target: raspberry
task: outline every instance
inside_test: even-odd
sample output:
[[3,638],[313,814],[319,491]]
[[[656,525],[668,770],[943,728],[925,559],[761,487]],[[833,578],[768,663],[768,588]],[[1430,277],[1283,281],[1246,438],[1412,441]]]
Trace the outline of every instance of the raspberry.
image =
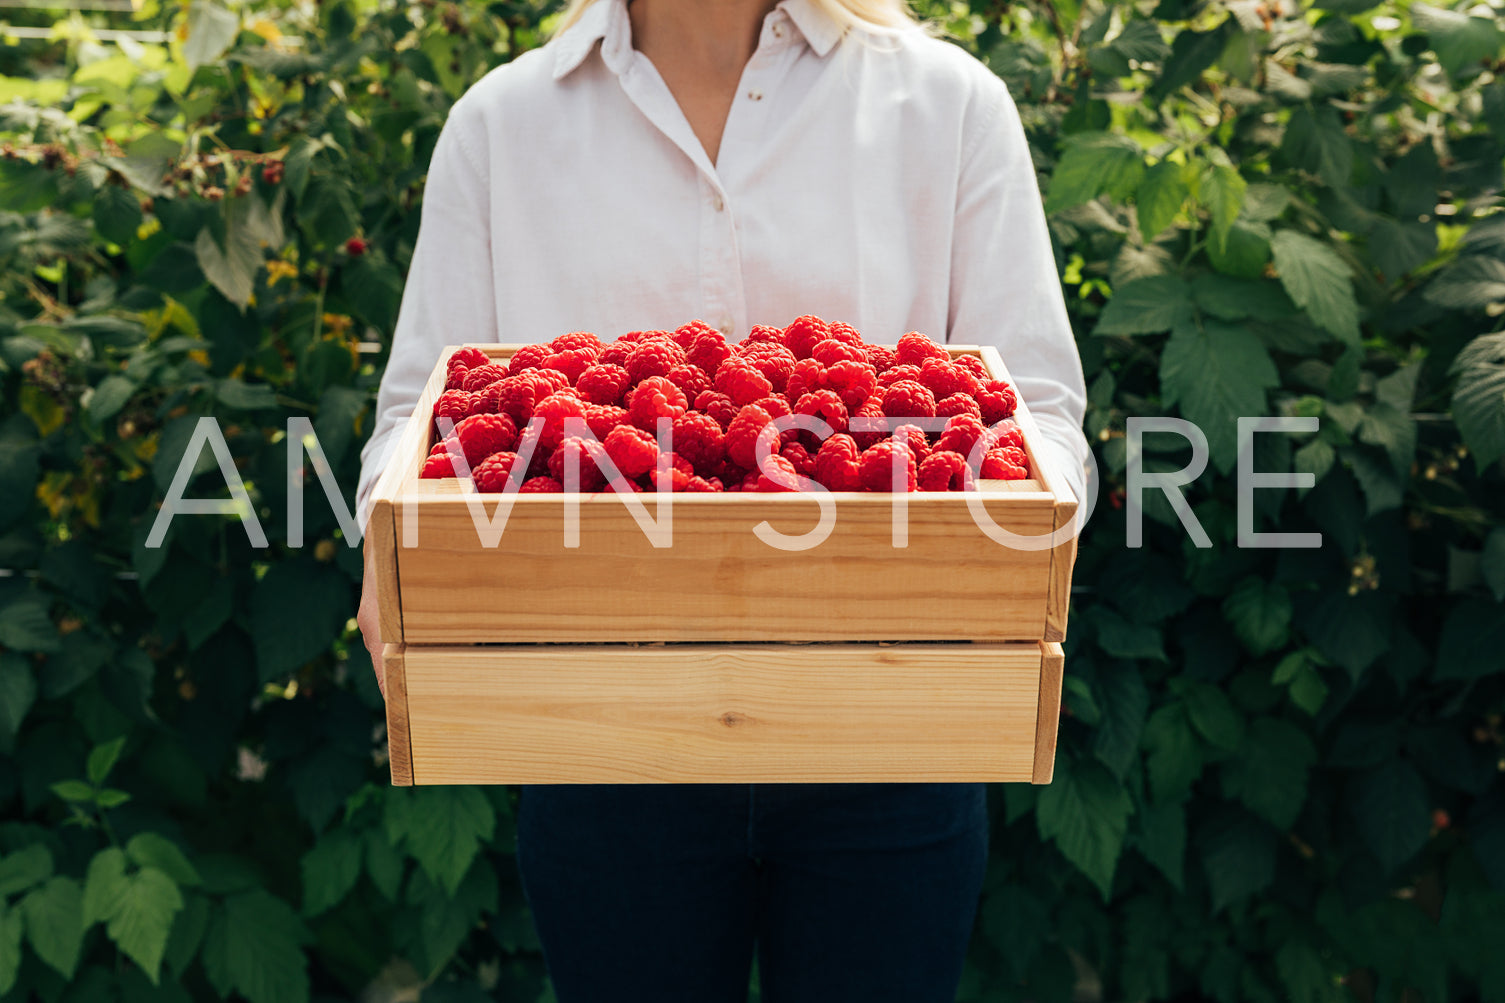
[[835,340],[858,346],[866,344],[861,334],[851,325],[838,321],[828,324],[828,337]]
[[865,346],[865,353],[869,364],[880,374],[897,364],[897,354],[893,349],[886,346],[876,345]]
[[985,364],[980,357],[971,355],[958,356],[955,361],[957,366],[969,373],[980,383],[990,380],[991,376]]
[[884,392],[882,400],[882,411],[887,417],[900,418],[933,417],[935,413],[935,398],[928,389],[918,382],[907,380],[901,380],[889,386]]
[[904,491],[915,491],[917,480],[917,466],[914,453],[906,446],[892,440],[888,440],[875,444],[864,451],[859,462],[859,474],[864,491],[889,492],[893,490],[893,471],[897,465]]
[[797,360],[809,358],[815,345],[829,336],[827,324],[820,318],[812,315],[798,317],[786,327],[782,334],[782,342],[791,352]]
[[1011,420],[1005,420],[992,428],[993,437],[995,446],[1014,446],[1022,450],[1024,449],[1024,439],[1022,429],[1017,423]]
[[794,413],[817,417],[829,425],[833,433],[842,433],[848,429],[849,411],[838,394],[830,390],[820,390],[805,394],[799,398],[794,407]]
[[[885,418],[882,408],[882,401],[880,397],[872,396],[859,409],[851,413],[852,422],[859,418]],[[852,434],[858,446],[865,450],[886,437],[889,433],[881,428],[873,431],[853,431]]]
[[796,361],[788,350],[776,342],[756,343],[744,354],[771,384],[774,392],[780,394],[784,392]]
[[892,436],[894,441],[904,443],[914,454],[917,463],[922,463],[928,456],[931,450],[925,431],[915,424],[903,424],[894,429]]
[[602,440],[615,428],[628,422],[628,412],[623,408],[613,405],[603,405],[586,403],[585,408],[587,424],[595,438]]
[[512,449],[517,443],[517,428],[511,418],[503,414],[479,414],[462,419],[454,428],[454,435],[458,440],[469,464],[474,466],[486,457],[498,452]]
[[597,359],[597,364],[613,364],[625,368],[627,360],[636,346],[632,343],[619,339],[604,347]]
[[868,365],[851,361],[840,361],[829,367],[826,372],[826,385],[837,392],[850,413],[855,413],[874,393],[877,387],[877,376],[874,370]]
[[787,417],[793,413],[789,404],[784,398],[777,396],[770,396],[753,402],[769,414],[771,418]]
[[452,354],[448,362],[449,366],[463,365],[467,369],[475,368],[489,364],[491,360],[484,350],[476,347],[462,347]]
[[976,396],[982,411],[983,420],[990,425],[1009,417],[1014,413],[1017,402],[1015,391],[1005,381],[988,381]]
[[467,371],[463,388],[472,392],[483,389],[491,384],[499,381],[507,376],[507,368],[499,364],[488,364]]
[[972,489],[972,476],[966,460],[960,453],[938,449],[920,462],[918,469],[917,484],[920,491],[959,491]]
[[991,443],[991,438],[980,418],[970,414],[963,414],[949,418],[935,445],[936,451],[951,451],[970,458],[976,442],[980,439],[987,439]]
[[785,444],[778,454],[791,463],[795,471],[802,476],[809,477],[813,476],[815,467],[814,458],[804,446],[797,442]]
[[765,452],[776,452],[779,443],[778,434],[771,426],[772,417],[761,407],[751,404],[743,407],[728,428],[724,440],[724,446],[727,457],[743,469],[753,470],[756,466],[757,449],[759,442],[765,443]]
[[575,386],[582,399],[592,403],[616,405],[620,402],[623,394],[631,382],[629,375],[625,369],[618,365],[597,362],[580,373],[575,381]]
[[962,374],[949,360],[927,359],[921,366],[918,382],[930,389],[934,397],[939,400],[964,391]]
[[702,369],[689,363],[682,363],[673,367],[665,374],[665,378],[679,387],[689,402],[695,400],[701,392],[711,388],[711,380]]
[[695,401],[695,408],[714,418],[724,431],[735,417],[739,409],[737,405],[726,395],[714,390],[708,390],[698,395]]
[[907,380],[918,382],[922,371],[917,365],[894,365],[882,373],[878,380],[878,386],[886,387],[901,380]]
[[508,373],[512,375],[531,369],[535,369],[542,365],[545,359],[554,353],[550,346],[541,344],[529,344],[520,347],[510,358],[507,363]]
[[440,394],[434,405],[433,416],[436,420],[442,416],[456,422],[468,416],[472,405],[472,399],[470,393],[463,390],[447,390]]
[[507,485],[512,469],[518,458],[515,452],[499,452],[487,457],[472,469],[472,480],[478,491],[485,493],[495,493],[507,490]]
[[856,442],[850,435],[839,433],[828,438],[821,446],[816,455],[814,463],[814,479],[832,491],[853,491],[862,490],[859,469],[860,451]]
[[452,478],[457,476],[451,462],[450,455],[446,454],[431,455],[426,458],[421,469],[420,477],[426,479],[433,479]]
[[522,483],[519,488],[519,493],[562,493],[564,489],[563,484],[551,476],[536,476],[530,478]]
[[484,391],[488,405],[510,417],[520,429],[533,414],[536,403],[554,391],[553,385],[537,370],[530,370],[510,377]]
[[720,332],[712,329],[698,333],[690,347],[686,351],[686,362],[699,368],[706,374],[715,374],[722,363],[734,354],[732,349]]
[[643,380],[627,394],[627,405],[631,422],[638,427],[657,435],[657,418],[664,417],[672,420],[685,414],[688,402],[683,392],[669,380],[661,376],[653,376]]
[[541,386],[545,385],[550,389],[541,396],[546,396],[550,393],[557,392],[568,392],[575,395],[569,377],[557,370],[545,368],[540,368],[534,371],[534,376]]
[[[648,478],[656,490],[662,487],[666,477],[668,481],[667,490],[674,491],[682,491],[687,488],[690,478],[694,476],[694,470],[688,461],[671,452],[661,455],[654,467],[648,471]],[[667,466],[662,462],[665,457],[669,460]]]
[[447,363],[445,391],[463,390],[466,377],[468,376],[469,368],[462,363],[453,362]]
[[619,477],[608,482],[606,486],[607,490],[617,493],[623,494],[630,493],[641,493],[643,489],[636,481],[623,477]]
[[947,418],[962,414],[969,414],[981,419],[981,409],[973,397],[964,393],[957,393],[936,401],[936,415]]
[[690,478],[685,487],[686,492],[722,492],[724,489],[722,481],[716,477],[703,478],[697,475]]
[[835,339],[829,338],[816,344],[812,350],[811,357],[823,365],[828,367],[840,361],[848,360],[866,364],[868,360],[865,352],[861,347],[852,345]]
[[593,354],[598,354],[604,347],[602,342],[598,336],[590,332],[580,331],[560,335],[548,343],[548,347],[555,353],[573,350],[591,350]]
[[825,368],[819,361],[807,358],[797,361],[787,383],[785,393],[787,398],[796,401],[806,394],[819,391],[827,388],[827,374]]
[[758,485],[763,476],[757,471],[751,471],[746,473],[740,482],[736,485],[727,489],[731,491],[754,492],[758,490]]
[[1028,466],[1014,462],[1018,452],[1008,447],[990,450],[984,457],[980,476],[984,479],[1007,480],[1023,480],[1029,477]]
[[769,343],[778,345],[782,348],[782,339],[783,329],[767,325],[754,325],[742,342],[743,347],[755,344]]
[[715,374],[715,389],[724,393],[736,404],[743,406],[770,395],[773,389],[771,381],[748,359],[738,356],[733,356],[722,363]]
[[945,348],[938,344],[922,333],[913,331],[905,334],[899,339],[896,352],[900,364],[919,366],[927,359],[933,358],[941,360],[949,360],[949,355]]
[[673,341],[688,352],[693,345],[703,336],[713,336],[725,343],[725,339],[717,329],[713,328],[702,320],[697,319],[684,324],[673,332]]
[[706,414],[692,412],[675,419],[672,427],[674,452],[689,462],[697,471],[713,469],[720,461],[724,453],[724,433],[716,419]]
[[653,436],[631,425],[622,425],[612,430],[603,442],[604,452],[624,478],[635,478],[643,476],[656,464],[659,452],[656,440]]
[[1010,445],[996,446],[988,452],[999,454],[1000,458],[1015,465],[1028,469],[1029,463],[1027,453],[1021,447]]
[[755,487],[758,492],[790,492],[800,490],[797,472],[791,460],[781,455],[772,455],[765,460]]
[[534,408],[533,417],[543,418],[544,423],[540,438],[540,444],[551,449],[557,446],[565,435],[564,420],[570,417],[585,419],[584,404],[580,399],[572,395],[556,392],[540,400]]
[[652,340],[639,343],[627,358],[626,368],[633,383],[639,383],[650,377],[661,377],[667,374],[671,368],[684,362],[685,351],[669,340]]
[[563,373],[573,385],[582,373],[594,363],[599,350],[586,348],[560,350],[547,358],[543,364],[543,368]]
[[549,458],[548,467],[551,476],[563,484],[568,484],[568,463],[578,464],[579,474],[579,490],[584,491],[598,490],[605,484],[606,478],[600,467],[600,459],[604,454],[602,445],[597,441],[576,436],[566,436]]

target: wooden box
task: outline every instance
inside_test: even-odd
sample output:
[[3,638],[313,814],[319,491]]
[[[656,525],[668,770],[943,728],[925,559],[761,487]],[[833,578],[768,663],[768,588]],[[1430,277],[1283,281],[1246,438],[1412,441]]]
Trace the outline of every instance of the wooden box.
[[[376,549],[381,632],[387,648],[389,738],[394,783],[1050,781],[1074,538],[1020,550],[991,540],[979,526],[979,511],[1008,534],[1042,539],[1072,523],[1077,500],[1039,449],[1039,430],[1021,401],[1015,417],[1024,432],[1033,480],[981,482],[977,492],[886,494],[832,491],[835,521],[828,539],[809,550],[779,550],[756,535],[760,523],[789,536],[809,532],[821,520],[820,500],[807,494],[677,493],[672,498],[672,546],[655,547],[619,494],[478,494],[468,480],[422,480],[418,471],[435,440],[431,416],[454,348],[444,351],[373,493],[366,545]],[[979,354],[995,378],[1010,379],[994,350],[949,346],[952,355]],[[493,519],[508,504],[504,530],[486,546],[475,522]],[[647,493],[633,496],[658,520],[660,500]],[[566,513],[578,512],[578,540],[566,541]],[[477,345],[497,360],[509,357],[515,346]],[[895,502],[907,514],[896,531]]]

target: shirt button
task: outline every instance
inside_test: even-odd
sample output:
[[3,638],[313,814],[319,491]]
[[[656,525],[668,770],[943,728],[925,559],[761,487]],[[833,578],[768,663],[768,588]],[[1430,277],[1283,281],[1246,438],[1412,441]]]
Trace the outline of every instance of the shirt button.
[[718,194],[713,196],[713,204],[715,211],[720,212],[724,211],[725,207],[725,203],[722,197]]
[[747,97],[753,101],[760,101],[763,97],[762,91],[757,90],[748,91]]
[[725,336],[730,337],[733,330],[733,321],[729,318],[722,318],[717,326],[719,331]]
[[775,24],[772,29],[772,31],[775,37],[782,38],[784,33],[783,24]]

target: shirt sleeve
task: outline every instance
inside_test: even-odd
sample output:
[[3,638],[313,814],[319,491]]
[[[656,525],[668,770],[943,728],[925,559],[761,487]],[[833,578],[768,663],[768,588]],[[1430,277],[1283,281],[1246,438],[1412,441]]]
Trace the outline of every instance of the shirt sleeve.
[[977,131],[967,139],[960,169],[953,242],[947,340],[953,343],[996,346],[1047,442],[1041,444],[1085,507],[1086,464],[1089,448],[1082,430],[1086,399],[1084,379],[1055,264],[1038,185],[1019,113],[1003,81],[989,73],[973,115]]
[[363,528],[369,516],[370,495],[385,468],[405,421],[412,413],[443,348],[449,344],[496,341],[496,317],[490,245],[490,195],[483,166],[470,152],[485,145],[469,133],[463,100],[455,106],[436,143],[427,174],[418,235],[403,294],[387,366],[379,386],[373,432],[361,452],[361,470],[356,499],[358,518]]

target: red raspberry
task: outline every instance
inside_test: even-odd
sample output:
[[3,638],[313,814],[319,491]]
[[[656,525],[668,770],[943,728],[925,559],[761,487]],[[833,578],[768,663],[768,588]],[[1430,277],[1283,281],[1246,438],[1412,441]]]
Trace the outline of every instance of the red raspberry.
[[820,318],[812,315],[806,315],[795,319],[782,333],[782,341],[797,359],[808,359],[815,345],[829,336],[827,324]]
[[827,389],[827,374],[824,366],[816,360],[807,358],[797,361],[787,383],[785,393],[787,398],[796,401],[806,394]]
[[888,417],[899,418],[933,417],[935,413],[935,398],[928,389],[918,382],[909,380],[901,380],[889,386],[884,392],[882,400],[883,413]]
[[959,491],[971,489],[973,483],[971,472],[964,457],[954,451],[936,450],[923,460],[918,466],[917,485],[920,491]]
[[536,476],[530,478],[522,483],[519,488],[519,493],[563,493],[564,488],[562,483],[550,476]]
[[625,494],[630,493],[641,493],[643,489],[636,481],[623,477],[619,477],[609,481],[606,486],[606,489],[615,493]]
[[806,477],[813,477],[815,467],[814,458],[804,446],[796,441],[783,446],[779,455],[790,462],[797,473]]
[[846,432],[850,413],[838,394],[830,390],[821,390],[805,394],[799,398],[794,407],[794,413],[817,417],[829,425],[833,433]]
[[434,405],[433,416],[436,420],[441,417],[446,417],[455,422],[469,416],[472,405],[472,399],[470,393],[462,389],[460,390],[447,390],[440,394]]
[[977,380],[980,384],[992,378],[985,364],[980,357],[973,355],[964,355],[956,358],[955,362],[958,367],[965,370]]
[[636,345],[620,338],[604,347],[601,353],[597,358],[597,364],[612,364],[624,367]]
[[772,417],[762,408],[752,403],[742,408],[727,430],[724,440],[724,448],[729,459],[746,470],[755,470],[758,443],[765,442],[765,451],[771,453],[777,452],[779,441],[778,432],[771,427]]
[[636,384],[648,378],[665,376],[673,367],[685,361],[685,351],[669,340],[650,340],[641,342],[632,351],[627,360],[626,368],[632,381]]
[[862,453],[859,463],[859,476],[864,490],[876,492],[891,492],[893,485],[893,470],[898,467],[903,491],[914,491],[917,483],[917,466],[914,453],[906,446],[892,440],[887,440],[873,445]]
[[866,364],[868,361],[866,353],[862,347],[828,338],[814,346],[810,357],[827,367],[844,360],[848,360]]
[[457,475],[452,465],[450,456],[446,454],[431,455],[426,458],[421,469],[420,477],[424,479],[434,479],[453,478]]
[[727,395],[710,389],[698,395],[695,402],[696,409],[709,415],[725,430],[736,416],[739,408]]
[[773,418],[777,418],[787,416],[793,413],[789,404],[784,398],[777,396],[770,396],[753,402],[767,412]]
[[587,425],[598,440],[604,440],[613,429],[627,423],[629,419],[626,409],[612,405],[602,405],[586,403],[585,408]]
[[366,241],[362,237],[350,237],[345,244],[346,253],[351,257],[361,257],[366,251],[368,246]]
[[698,476],[692,476],[686,485],[685,492],[722,492],[724,489],[722,481],[716,477],[705,478]]
[[498,452],[487,457],[472,469],[472,480],[478,491],[485,493],[497,493],[507,490],[507,485],[512,469],[518,458],[515,452]]
[[882,373],[878,380],[878,385],[884,387],[889,386],[896,382],[903,380],[918,382],[922,370],[917,366],[901,364],[891,367]]
[[595,354],[600,352],[604,347],[602,342],[598,336],[590,332],[580,331],[560,335],[548,343],[548,347],[555,353],[581,349],[590,350]]
[[661,417],[675,419],[685,414],[688,402],[683,392],[667,378],[660,376],[653,376],[643,380],[627,394],[627,405],[631,422],[638,427],[657,435],[657,419]]
[[1027,453],[1020,447],[1012,445],[1000,445],[991,449],[988,453],[997,453],[1001,459],[1018,466],[1028,469],[1029,463]]
[[545,360],[553,354],[553,350],[550,346],[541,344],[528,344],[518,348],[507,362],[508,373],[512,375],[531,369],[535,369],[541,366]]
[[447,364],[445,390],[463,390],[466,377],[468,376],[469,368],[462,364],[452,363]]
[[1023,451],[1025,445],[1022,429],[1015,421],[1005,420],[991,429],[995,446],[1015,446]]
[[981,419],[981,409],[973,397],[964,393],[957,393],[936,401],[936,415],[947,418],[962,414],[969,414]]
[[711,381],[704,371],[697,366],[687,363],[681,363],[671,368],[664,376],[681,389],[688,402],[696,399],[700,393],[711,388]]
[[547,385],[549,390],[541,396],[545,396],[553,392],[567,392],[574,393],[569,377],[557,370],[545,368],[540,368],[534,371],[534,376],[537,381],[541,381],[540,386]]
[[762,476],[758,471],[751,471],[746,473],[740,482],[736,485],[728,488],[729,491],[756,492]]
[[556,448],[566,434],[564,419],[572,417],[584,420],[585,416],[584,405],[580,399],[572,395],[556,392],[540,400],[534,408],[533,417],[542,418],[544,422],[540,438],[540,444],[550,449]]
[[826,369],[826,386],[836,391],[848,409],[849,413],[855,413],[874,393],[877,387],[877,374],[868,364],[849,361],[840,361]]
[[706,414],[691,412],[676,419],[672,427],[674,452],[689,462],[698,471],[708,471],[714,469],[724,456],[724,432],[716,419]]
[[863,337],[855,328],[844,322],[837,321],[829,323],[827,337],[839,341],[858,346],[865,345]]
[[1006,447],[991,450],[984,456],[980,475],[982,479],[1007,480],[1028,480],[1029,472],[1027,465],[1021,465],[1014,461],[1018,451]]
[[595,440],[572,436],[566,436],[549,458],[548,467],[551,476],[562,484],[568,485],[567,463],[579,464],[579,490],[584,491],[599,490],[607,480],[601,469],[600,460],[604,453],[602,445]]
[[491,360],[484,350],[474,346],[458,348],[450,357],[448,366],[462,365],[468,370],[489,364]]
[[559,351],[547,358],[543,364],[543,368],[560,372],[567,376],[571,383],[575,383],[583,372],[593,364],[599,350],[587,348],[576,348]]
[[[884,419],[881,397],[874,396],[865,401],[863,405],[851,414],[852,424],[859,418],[870,418]],[[852,434],[858,446],[865,450],[888,436],[888,432],[883,428],[870,431],[859,431],[853,430]]]
[[469,464],[473,467],[483,459],[495,453],[512,449],[517,443],[517,428],[511,418],[503,414],[480,414],[465,418],[454,426],[454,435],[458,440]]
[[686,351],[686,362],[699,368],[708,375],[716,373],[722,363],[734,354],[732,349],[721,332],[710,329],[698,333],[690,347]]
[[1015,391],[1005,381],[988,381],[977,395],[977,400],[981,408],[983,420],[990,425],[1013,415],[1017,404]]
[[915,424],[903,424],[894,429],[892,436],[894,441],[904,443],[915,455],[916,462],[921,463],[927,458],[931,450],[925,431]]
[[538,401],[554,392],[553,384],[542,376],[542,371],[530,370],[510,377],[487,389],[485,393],[488,405],[512,418],[518,427],[522,428],[533,414]]
[[770,343],[782,346],[783,329],[768,325],[753,325],[749,333],[742,341],[742,346],[765,343]]
[[758,492],[790,492],[800,490],[796,469],[789,459],[781,455],[772,455],[765,460],[755,487]]
[[651,434],[630,425],[622,425],[612,430],[607,436],[603,444],[605,453],[623,477],[636,478],[643,476],[656,464],[659,452],[656,440]]
[[949,418],[935,445],[936,451],[951,451],[969,458],[977,441],[982,439],[991,444],[991,437],[980,419],[968,413]]
[[796,361],[788,350],[776,342],[769,343],[756,343],[744,354],[770,382],[775,393],[783,394]]
[[575,381],[576,390],[584,400],[592,403],[613,405],[618,404],[631,381],[628,372],[620,366],[608,363],[597,362],[584,370]]
[[880,374],[897,364],[897,354],[891,347],[878,345],[865,346],[865,351],[868,363]]
[[725,394],[736,404],[743,406],[770,395],[773,389],[771,381],[749,360],[740,356],[733,356],[722,363],[715,374],[715,389]]
[[[702,320],[697,319],[684,324],[673,332],[673,341],[688,352],[693,345],[703,336],[713,336],[720,339],[724,343],[725,339],[717,329],[713,328]],[[708,373],[715,369],[707,369]]]
[[949,359],[949,354],[946,349],[922,333],[912,331],[905,334],[899,339],[896,352],[900,364],[921,366],[926,359],[933,358],[943,360]]
[[821,446],[816,455],[814,463],[814,478],[831,491],[857,491],[862,489],[859,469],[860,451],[856,442],[850,435],[839,433],[828,438]]
[[921,366],[918,382],[930,389],[934,397],[939,400],[965,390],[962,374],[949,360],[927,359]]
[[491,384],[499,381],[507,376],[507,368],[499,364],[488,364],[468,370],[465,378],[464,389],[471,392],[483,389]]

